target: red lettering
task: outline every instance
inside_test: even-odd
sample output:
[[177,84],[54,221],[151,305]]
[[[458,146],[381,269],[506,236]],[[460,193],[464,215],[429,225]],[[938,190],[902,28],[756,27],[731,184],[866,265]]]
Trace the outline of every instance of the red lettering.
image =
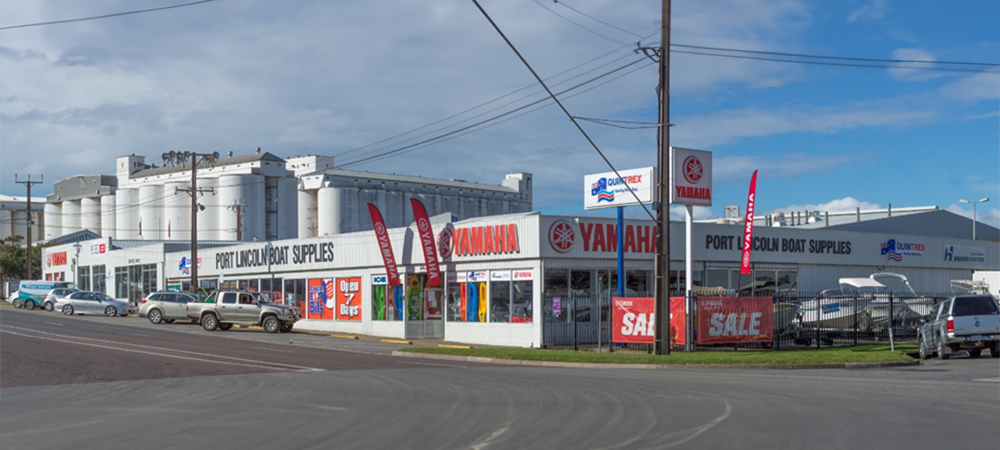
[[626,233],[624,237],[625,242],[624,251],[627,252],[637,253],[636,249],[635,230],[633,225],[626,225]]
[[470,240],[471,245],[470,252],[476,255],[483,253],[483,227],[479,226],[475,227],[471,227],[469,230],[471,235]]
[[461,255],[466,255],[470,254],[470,246],[468,229],[455,229],[456,237],[455,241],[457,249],[456,254]]
[[494,239],[493,232],[494,228],[491,226],[486,226],[484,230],[484,239],[483,254],[491,254],[495,253],[494,244]]
[[607,251],[606,244],[604,238],[605,237],[603,224],[597,223],[594,227],[594,241],[592,247],[593,251]]
[[593,229],[593,224],[588,224],[580,223],[579,225],[584,245],[584,252],[590,251],[590,240],[591,232]]
[[494,248],[496,253],[506,253],[506,240],[505,235],[506,225],[495,225],[494,241]]
[[618,233],[617,226],[613,225],[608,225],[606,231],[607,229],[607,243],[608,251],[617,252],[618,246]]
[[506,241],[506,251],[510,253],[519,253],[519,251],[517,239],[516,224],[512,223],[507,226]]
[[637,239],[639,243],[639,248],[641,252],[646,253],[651,253],[655,247],[649,244],[655,238],[651,235],[655,234],[649,226],[641,226],[637,228]]

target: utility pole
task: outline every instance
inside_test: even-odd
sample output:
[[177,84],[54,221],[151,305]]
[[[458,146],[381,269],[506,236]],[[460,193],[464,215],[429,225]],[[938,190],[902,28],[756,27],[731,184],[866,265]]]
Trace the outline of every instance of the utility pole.
[[242,229],[243,231],[242,220],[243,216],[248,208],[245,198],[241,198],[238,204],[234,199],[234,203],[226,208],[236,213],[237,221],[236,231],[237,235],[237,241],[242,241]]
[[17,179],[17,175],[15,173],[15,182],[19,184],[24,184],[27,190],[26,217],[26,280],[33,280],[32,267],[32,227],[34,223],[31,207],[31,189],[32,185],[42,183],[44,179],[44,175],[41,175],[41,179],[38,181],[32,181],[29,173],[27,181],[21,181]]
[[197,253],[198,247],[197,228],[197,215],[199,211],[199,206],[197,200],[203,193],[208,192],[214,194],[214,188],[197,188],[197,165],[201,162],[206,162],[213,166],[219,158],[219,152],[210,153],[195,153],[186,151],[176,156],[182,163],[190,158],[191,166],[191,188],[176,188],[174,193],[181,192],[185,192],[189,194],[191,198],[191,267],[190,271],[191,279],[191,292],[198,296],[198,258]]
[[671,174],[669,151],[670,147],[669,134],[670,125],[669,106],[669,69],[671,0],[662,0],[661,26],[661,41],[658,90],[660,105],[658,124],[658,152],[657,156],[659,172],[658,177],[659,207],[657,211],[657,228],[658,234],[655,267],[654,297],[656,322],[655,343],[655,355],[670,355],[670,321],[669,282],[670,278],[669,261],[670,249],[669,222],[669,182]]

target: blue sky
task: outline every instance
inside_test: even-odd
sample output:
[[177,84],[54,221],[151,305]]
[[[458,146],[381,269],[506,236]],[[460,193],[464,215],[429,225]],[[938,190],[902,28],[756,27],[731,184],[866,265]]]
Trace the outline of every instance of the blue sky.
[[[114,174],[114,157],[135,152],[155,163],[168,150],[248,153],[258,146],[281,157],[328,153],[344,168],[498,184],[506,172],[535,173],[534,208],[553,214],[583,215],[582,177],[610,170],[558,108],[546,101],[533,78],[470,1],[398,2],[221,0],[182,8],[82,22],[0,30],[0,193],[24,195],[13,175],[46,175],[32,193],[48,194],[55,180],[78,174]],[[928,64],[957,71],[829,66],[673,53],[671,68],[671,144],[714,152],[715,206],[695,211],[698,218],[720,217],[725,204],[744,205],[750,174],[759,169],[757,213],[796,209],[843,210],[878,207],[937,206],[970,216],[973,209],[957,200],[991,198],[977,208],[980,221],[1000,227],[1000,67]],[[672,44],[841,57],[1000,64],[1000,2],[897,1],[681,0],[673,1]],[[656,121],[656,65],[635,52],[637,42],[658,46],[660,1],[482,0],[482,5],[535,69],[557,92],[620,68],[561,97],[575,116],[644,122]],[[161,0],[96,0],[84,2],[25,0],[0,4],[0,27],[106,14],[174,4]],[[619,129],[586,122],[582,125],[619,170],[655,165],[655,135],[652,129]],[[673,47],[677,50],[801,61],[805,58]],[[496,117],[539,99],[539,106]],[[884,62],[810,60],[884,66]],[[455,131],[493,117],[481,126]],[[429,144],[406,147],[437,136]],[[389,157],[364,160],[390,151]]]

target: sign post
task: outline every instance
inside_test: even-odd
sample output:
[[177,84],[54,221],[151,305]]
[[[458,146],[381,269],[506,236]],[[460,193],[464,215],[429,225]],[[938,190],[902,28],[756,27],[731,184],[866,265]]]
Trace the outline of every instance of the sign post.
[[693,206],[711,206],[713,193],[712,176],[712,153],[707,151],[670,147],[671,166],[674,172],[671,178],[670,195],[670,203],[685,205],[685,309],[686,324],[684,328],[687,334],[685,341],[685,351],[693,351],[692,296],[692,241]]

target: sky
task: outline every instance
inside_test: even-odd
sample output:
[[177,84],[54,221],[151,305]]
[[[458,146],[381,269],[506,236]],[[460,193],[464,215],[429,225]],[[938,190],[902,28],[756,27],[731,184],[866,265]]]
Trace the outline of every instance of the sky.
[[[176,5],[194,0],[24,0],[0,3],[0,194],[24,196],[24,186],[14,181],[44,175],[45,183],[33,186],[32,197],[52,193],[53,182],[79,174],[115,174],[115,157],[138,153],[154,164],[168,151],[251,153],[257,146],[278,156],[329,155],[344,169],[499,184],[506,173],[527,172],[534,174],[534,209],[557,215],[613,214],[612,210],[584,211],[583,176],[612,170],[549,96],[472,1],[220,0],[153,12],[39,26],[3,28]],[[976,207],[979,222],[1000,226],[1000,2],[905,1],[677,0],[672,2],[670,73],[670,145],[713,152],[713,207],[694,208],[698,220],[722,217],[724,204],[745,207],[751,173],[758,170],[756,214],[795,210],[837,211],[893,207],[937,206],[972,218],[973,207],[958,200],[991,199]],[[622,122],[578,122],[617,170],[656,166],[657,64],[639,49],[660,47],[660,0],[481,0],[482,7],[573,116]],[[630,207],[628,217],[643,217],[641,208]],[[855,59],[805,58],[774,53]],[[883,60],[927,61],[931,63],[888,63]],[[672,218],[684,217],[676,206]]]

